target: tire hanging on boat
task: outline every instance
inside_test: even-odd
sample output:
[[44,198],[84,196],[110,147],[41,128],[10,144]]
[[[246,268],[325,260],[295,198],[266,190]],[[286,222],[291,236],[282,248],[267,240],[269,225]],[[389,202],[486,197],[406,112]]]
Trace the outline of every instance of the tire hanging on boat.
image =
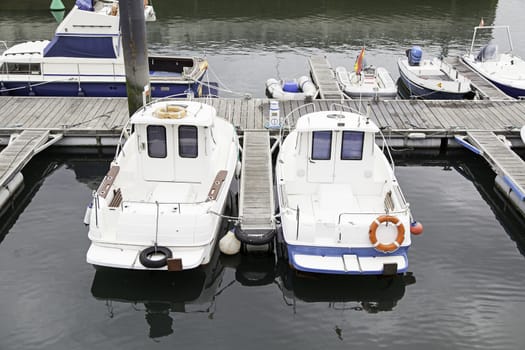
[[[163,267],[167,265],[167,260],[172,258],[172,253],[170,249],[166,247],[160,246],[152,246],[142,250],[139,256],[140,263],[145,267],[150,268],[159,268]],[[157,260],[152,260],[151,257],[155,254],[161,254],[165,256],[161,259]]]
[[[403,225],[397,217],[388,215],[382,215],[373,221],[370,226],[369,233],[369,237],[370,241],[375,249],[379,251],[387,253],[391,253],[397,250],[401,245],[404,240],[405,230]],[[396,238],[393,242],[387,243],[380,243],[377,238],[377,229],[383,222],[389,222],[397,226],[397,234]]]

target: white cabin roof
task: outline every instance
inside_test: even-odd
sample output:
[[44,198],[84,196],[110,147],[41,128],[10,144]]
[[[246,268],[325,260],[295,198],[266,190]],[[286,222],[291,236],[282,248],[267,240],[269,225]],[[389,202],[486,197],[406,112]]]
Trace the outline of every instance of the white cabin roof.
[[[187,125],[189,124],[197,126],[207,127],[213,125],[213,121],[216,116],[216,112],[215,108],[209,105],[198,102],[190,101],[163,101],[151,104],[144,109],[141,109],[134,114],[131,119],[131,124],[152,124],[157,125],[162,124],[169,125],[180,124]],[[159,112],[163,112],[167,111],[168,107],[178,107],[185,110],[182,117],[175,113],[173,118],[163,118],[159,116]]]
[[299,118],[296,125],[296,130],[299,132],[307,132],[325,130],[349,130],[376,133],[380,130],[375,123],[366,116],[351,112],[331,111],[323,111],[319,112],[315,112],[307,114]]
[[50,42],[47,40],[40,41],[32,41],[19,44],[15,45],[4,51],[3,56],[24,55],[37,55],[41,56],[44,49]]

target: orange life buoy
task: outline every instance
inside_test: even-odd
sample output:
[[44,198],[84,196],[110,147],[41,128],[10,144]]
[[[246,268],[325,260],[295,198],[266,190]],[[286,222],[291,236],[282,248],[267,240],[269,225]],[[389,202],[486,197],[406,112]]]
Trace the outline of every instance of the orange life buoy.
[[[404,240],[405,232],[404,226],[398,218],[394,216],[384,215],[375,219],[370,226],[369,233],[369,237],[370,241],[375,249],[386,253],[390,253],[396,251],[400,246]],[[393,242],[389,243],[380,243],[377,238],[376,231],[380,224],[385,222],[389,222],[397,226],[397,234],[396,238]]]
[[167,105],[166,107],[162,107],[158,109],[155,111],[155,115],[159,118],[164,119],[180,119],[185,117],[187,112],[185,107],[184,106],[174,105]]

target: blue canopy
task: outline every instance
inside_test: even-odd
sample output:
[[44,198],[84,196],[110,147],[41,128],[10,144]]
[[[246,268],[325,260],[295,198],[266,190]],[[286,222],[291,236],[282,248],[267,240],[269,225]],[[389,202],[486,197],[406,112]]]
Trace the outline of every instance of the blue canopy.
[[48,44],[44,50],[44,57],[74,57],[97,58],[117,58],[114,50],[112,37],[86,37],[64,36],[55,36],[52,41]]
[[76,0],[76,6],[81,10],[89,11],[93,11],[94,10],[93,5],[93,1],[91,0]]

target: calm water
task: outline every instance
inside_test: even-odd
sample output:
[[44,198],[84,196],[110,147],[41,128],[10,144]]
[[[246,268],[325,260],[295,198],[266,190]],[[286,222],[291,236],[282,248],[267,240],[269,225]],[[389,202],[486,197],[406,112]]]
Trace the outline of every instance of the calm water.
[[[0,349],[137,349],[152,348],[347,349],[351,348],[368,349],[521,349],[525,343],[524,325],[525,303],[525,220],[515,215],[493,188],[494,175],[484,162],[465,153],[442,159],[431,155],[407,160],[404,151],[395,152],[397,175],[417,219],[425,224],[425,234],[414,238],[409,257],[411,274],[397,278],[327,278],[320,276],[295,276],[273,256],[261,256],[225,258],[218,255],[207,268],[175,275],[96,271],[84,261],[89,242],[82,220],[87,202],[108,168],[109,158],[50,154],[39,157],[24,171],[25,188],[8,213],[0,218]],[[306,58],[312,54],[325,54],[334,65],[351,67],[362,43],[366,43],[368,60],[396,72],[395,59],[411,44],[421,44],[429,54],[462,53],[471,40],[472,28],[483,16],[486,23],[511,24],[516,51],[525,57],[525,24],[521,20],[525,5],[522,0],[402,1],[347,2],[339,1],[278,1],[273,3],[215,0],[181,2],[154,0],[159,21],[148,26],[151,51],[207,56],[216,75],[233,91],[264,96],[264,81],[270,77],[293,77],[307,73]],[[7,0],[0,4],[0,38],[12,42],[50,37],[57,24],[46,9],[49,1]]]

